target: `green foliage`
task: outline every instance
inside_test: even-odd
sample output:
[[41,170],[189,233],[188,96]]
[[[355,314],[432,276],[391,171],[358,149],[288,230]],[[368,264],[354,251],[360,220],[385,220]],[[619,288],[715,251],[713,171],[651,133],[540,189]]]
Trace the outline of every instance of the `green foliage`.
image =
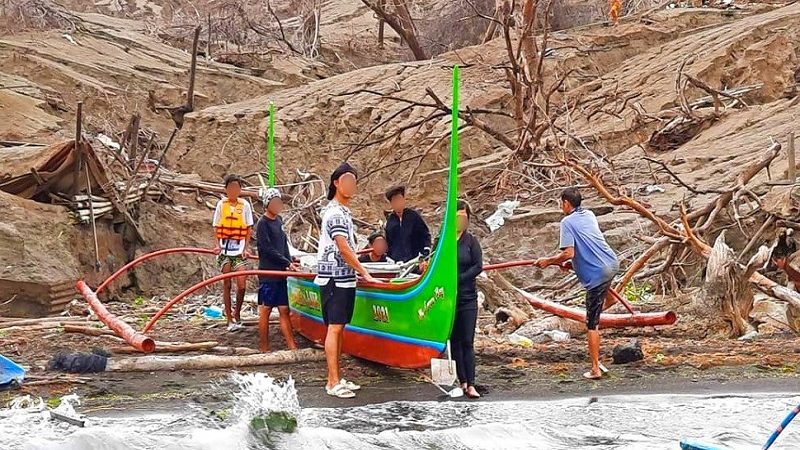
[[225,421],[230,417],[231,411],[230,409],[221,409],[223,410],[215,411],[211,411],[210,414],[213,417],[221,421]]
[[637,284],[632,281],[626,285],[622,294],[630,303],[635,303],[642,300],[647,300],[653,295],[652,288],[649,284],[645,283]]
[[665,355],[661,353],[657,353],[653,358],[654,362],[656,363],[660,363],[665,359]]
[[46,406],[51,409],[55,409],[56,408],[60,405],[62,399],[55,397],[52,398],[48,398],[46,401]]
[[293,433],[297,426],[297,419],[287,412],[279,411],[271,411],[265,416],[257,416],[252,418],[250,422],[251,429],[255,431],[267,430],[270,432]]
[[138,296],[134,299],[133,304],[136,306],[143,306],[145,302],[145,298],[142,296]]

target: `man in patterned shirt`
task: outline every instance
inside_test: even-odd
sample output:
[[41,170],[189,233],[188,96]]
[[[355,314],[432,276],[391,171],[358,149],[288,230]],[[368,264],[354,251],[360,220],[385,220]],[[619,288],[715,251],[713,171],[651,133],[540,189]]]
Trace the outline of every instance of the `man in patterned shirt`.
[[341,377],[340,362],[343,333],[346,324],[351,321],[355,304],[357,273],[367,282],[377,282],[359,262],[356,252],[355,228],[353,224],[351,213],[347,206],[357,190],[357,171],[347,163],[343,163],[332,173],[327,197],[330,201],[321,211],[322,220],[318,251],[318,270],[315,283],[320,286],[323,320],[327,328],[325,343],[325,349],[328,371],[326,390],[327,394],[341,398],[353,398],[360,386]]

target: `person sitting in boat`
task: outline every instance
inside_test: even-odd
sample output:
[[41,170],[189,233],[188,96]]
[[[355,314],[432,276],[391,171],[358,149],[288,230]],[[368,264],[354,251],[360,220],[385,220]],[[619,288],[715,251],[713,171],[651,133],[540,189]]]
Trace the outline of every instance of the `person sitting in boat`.
[[592,212],[581,207],[582,197],[577,188],[566,188],[561,195],[561,207],[565,216],[560,223],[560,253],[550,258],[542,258],[535,260],[534,265],[542,268],[552,265],[564,266],[569,260],[578,279],[586,290],[586,313],[588,346],[592,369],[583,376],[588,379],[599,379],[602,375],[599,361],[600,337],[598,329],[600,318],[612,281],[619,269],[617,256],[606,241],[599,227],[596,217]]
[[416,210],[406,207],[406,186],[399,185],[391,188],[386,192],[385,197],[389,201],[391,208],[385,227],[385,235],[388,246],[388,257],[392,260],[398,262],[407,262],[421,255],[426,256],[430,253],[431,241],[431,234],[427,225],[421,215]]
[[[242,185],[242,179],[237,175],[229,174],[224,179],[226,196],[217,203],[213,219],[215,246],[214,251],[218,254],[217,263],[222,273],[228,273],[232,271],[242,271],[247,269],[247,259],[249,255],[247,248],[253,224],[253,217],[251,205],[248,201],[240,197]],[[231,279],[224,279],[223,284],[224,311],[230,333],[242,328],[240,317],[245,295],[247,277],[236,277],[236,306],[232,309],[231,298]]]
[[474,342],[478,311],[478,299],[476,279],[483,269],[482,250],[480,243],[468,230],[471,211],[469,204],[460,199],[457,204],[458,267],[458,285],[455,317],[450,339],[459,381],[464,392],[469,398],[479,398],[480,396],[475,387],[475,361]]
[[[300,268],[290,255],[288,239],[283,227],[283,221],[280,215],[284,208],[284,204],[279,189],[269,188],[262,193],[262,202],[265,206],[265,213],[256,224],[256,236],[260,270],[289,271],[296,271]],[[280,327],[289,349],[293,350],[297,348],[293,335],[290,318],[287,281],[285,277],[279,277],[259,276],[260,285],[258,293],[259,339],[259,349],[263,352],[269,352],[269,333],[268,326],[272,308],[278,307]]]
[[328,368],[326,394],[340,398],[353,398],[360,386],[342,378],[340,364],[342,343],[345,325],[351,322],[355,306],[357,273],[361,275],[365,281],[375,283],[380,282],[372,277],[359,261],[355,251],[356,244],[355,229],[348,204],[357,191],[357,171],[347,163],[342,163],[331,175],[327,197],[329,202],[321,211],[322,222],[318,250],[318,270],[314,283],[320,286],[323,322],[327,328],[325,342],[325,352]]
[[371,234],[368,238],[368,242],[371,249],[369,253],[364,254],[359,257],[359,262],[363,263],[378,262],[387,262],[387,243],[384,235],[379,230]]

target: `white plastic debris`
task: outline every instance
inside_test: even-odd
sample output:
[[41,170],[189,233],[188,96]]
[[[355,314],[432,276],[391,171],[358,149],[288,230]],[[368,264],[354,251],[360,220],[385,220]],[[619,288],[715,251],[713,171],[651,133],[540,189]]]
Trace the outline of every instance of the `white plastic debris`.
[[663,193],[667,190],[666,189],[658,185],[647,185],[642,188],[642,192],[646,195],[650,195],[656,193]]
[[78,45],[78,44],[73,37],[69,34],[64,33],[66,34],[61,35],[66,39],[72,44],[74,45]]
[[495,231],[504,225],[505,219],[511,217],[514,211],[520,205],[520,201],[506,201],[499,204],[496,211],[489,217],[485,221],[491,232]]
[[566,332],[558,330],[548,330],[541,333],[535,336],[531,340],[532,343],[537,343],[537,344],[549,342],[567,342],[570,338],[570,334]]
[[111,138],[108,136],[104,134],[101,133],[97,135],[97,140],[107,147],[116,150],[120,150],[121,146]]
[[757,339],[759,334],[757,331],[753,330],[751,331],[750,331],[744,335],[738,338],[739,341],[753,341]]

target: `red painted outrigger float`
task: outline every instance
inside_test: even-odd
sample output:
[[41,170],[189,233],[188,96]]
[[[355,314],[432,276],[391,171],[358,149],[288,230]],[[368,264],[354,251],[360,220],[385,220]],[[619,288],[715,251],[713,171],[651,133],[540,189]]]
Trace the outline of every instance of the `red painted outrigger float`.
[[[128,263],[110,276],[94,291],[82,280],[77,282],[77,288],[97,317],[129,345],[142,352],[147,353],[153,352],[156,347],[155,341],[146,335],[153,327],[158,319],[176,304],[197,291],[220,281],[241,276],[257,276],[261,275],[313,279],[316,275],[311,273],[280,271],[252,270],[222,274],[197,283],[179,294],[163,306],[147,323],[142,331],[138,332],[129,325],[108,311],[98,297],[108,286],[122,275],[139,265],[151,259],[171,254],[197,254],[216,255],[213,250],[200,248],[185,247],[160,250],[145,254]],[[600,323],[601,327],[610,328],[658,326],[675,324],[677,318],[675,312],[637,313],[617,293],[616,300],[621,302],[629,310],[629,314],[616,314],[602,313]],[[561,317],[583,322],[585,318],[585,311],[538,298],[518,288],[517,293],[528,301],[533,307]],[[484,266],[485,271],[530,265],[533,261],[519,261]],[[379,287],[369,283],[359,282],[359,287]]]

